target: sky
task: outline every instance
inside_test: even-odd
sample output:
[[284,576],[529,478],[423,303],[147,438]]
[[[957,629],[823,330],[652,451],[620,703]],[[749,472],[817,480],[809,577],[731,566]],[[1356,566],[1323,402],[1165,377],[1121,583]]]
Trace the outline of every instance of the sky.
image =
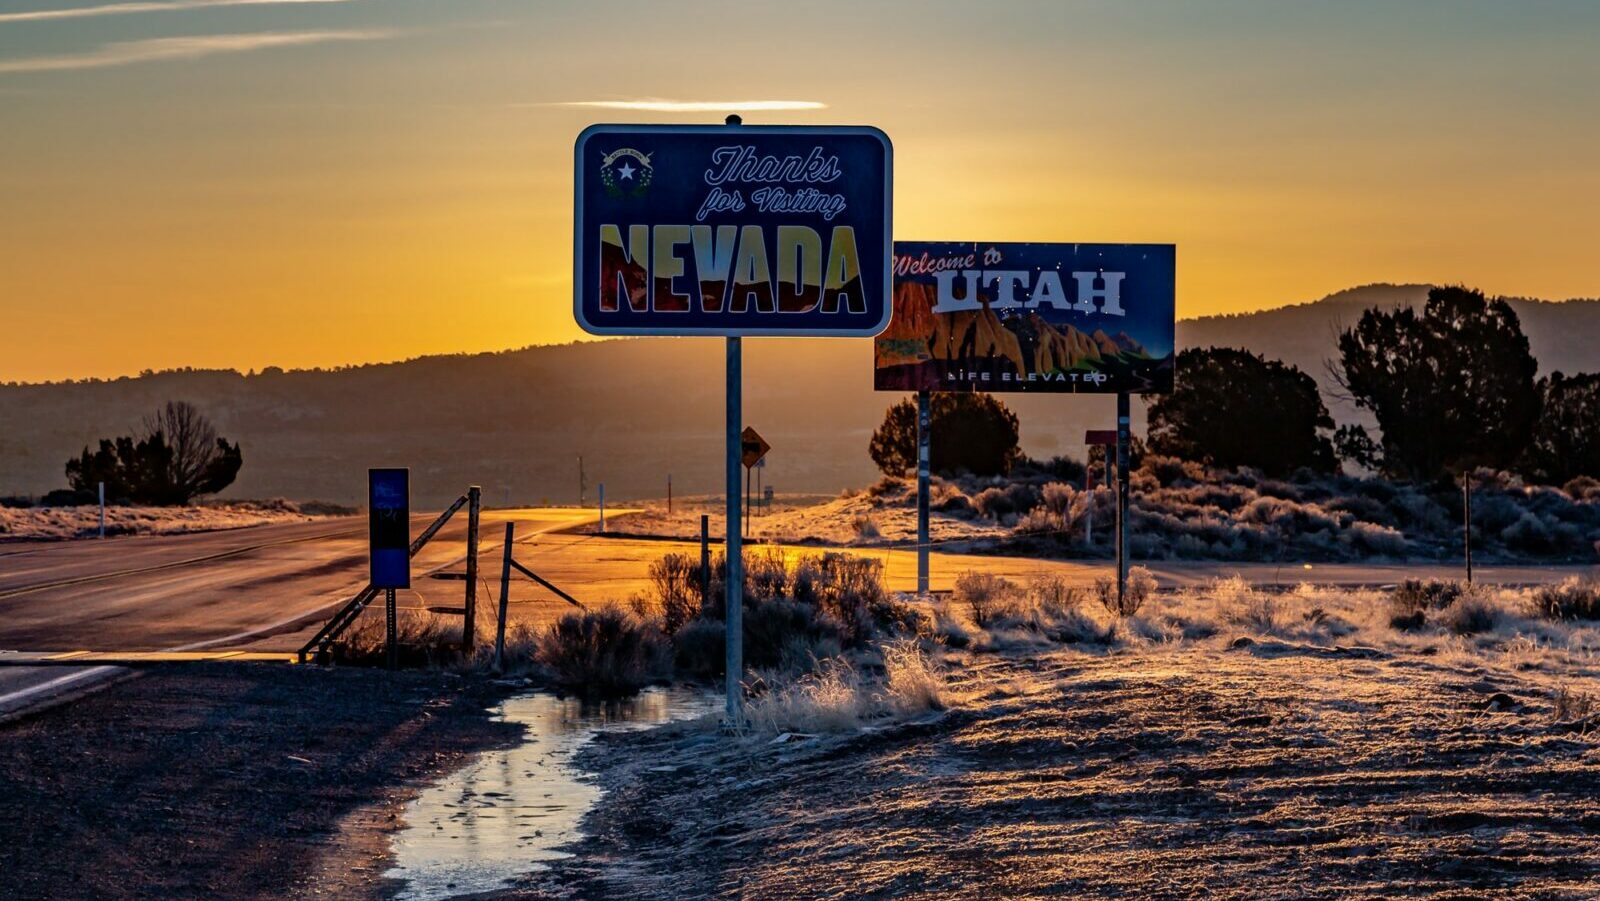
[[591,122],[715,122],[742,103],[747,124],[873,124],[895,142],[895,235],[902,240],[1153,242],[1177,244],[1179,317],[1279,307],[1369,282],[1461,282],[1492,292],[1554,299],[1600,295],[1594,210],[1600,209],[1600,4],[1589,2],[1131,2],[527,2],[523,0],[0,0],[0,382],[105,377],[176,367],[327,366],[580,339],[571,311],[572,145]]

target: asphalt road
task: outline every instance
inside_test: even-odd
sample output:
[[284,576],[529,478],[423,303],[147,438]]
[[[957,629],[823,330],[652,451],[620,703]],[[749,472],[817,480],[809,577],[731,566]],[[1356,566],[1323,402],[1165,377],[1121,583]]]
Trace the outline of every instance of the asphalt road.
[[[355,517],[197,534],[0,545],[0,660],[7,652],[184,650],[206,647],[282,652],[300,648],[331,611],[358,591],[366,581],[366,521]],[[480,609],[494,609],[505,521],[516,522],[516,559],[588,605],[623,600],[648,587],[648,564],[667,552],[699,553],[695,543],[571,534],[561,531],[591,521],[594,512],[571,509],[485,510],[480,559]],[[1291,585],[1303,581],[1353,585],[1382,585],[1410,577],[1458,578],[1456,567],[1428,565],[1316,565],[1157,563],[1150,567],[1164,586],[1185,585],[1238,572],[1255,583]],[[464,582],[431,578],[429,573],[464,569],[466,516],[460,512],[414,559],[414,589],[399,593],[401,607],[460,606]],[[1075,562],[934,553],[931,564],[931,588],[945,591],[963,571],[982,570],[1020,581],[1048,572],[1082,585],[1110,574],[1110,562]],[[111,674],[110,667],[0,667],[0,713]],[[572,608],[552,593],[518,576],[510,592],[514,617],[543,619]],[[1523,583],[1553,581],[1575,573],[1595,574],[1595,568],[1479,567],[1477,577],[1486,582]],[[915,554],[909,550],[856,550],[882,560],[890,589],[911,590],[915,584]],[[412,533],[419,534],[433,516],[418,515]],[[817,553],[818,548],[784,548],[785,553]],[[381,605],[372,605],[366,615],[381,615]]]
[[[366,519],[351,517],[203,533],[60,542],[29,542],[0,545],[0,657],[14,651],[145,651],[224,647],[294,651],[334,609],[366,584]],[[428,579],[429,571],[464,568],[467,517],[463,510],[421,550],[413,562],[415,591],[402,593],[402,606],[460,605],[464,583]],[[0,667],[0,714],[59,691],[71,691],[111,674],[109,667],[6,667]],[[591,521],[592,511],[543,509],[484,512],[480,558],[486,565],[498,562],[505,521],[515,520],[518,542],[536,540],[539,534]],[[412,533],[418,535],[434,515],[415,516]],[[545,605],[565,604],[545,597]],[[484,577],[498,579],[498,569]]]

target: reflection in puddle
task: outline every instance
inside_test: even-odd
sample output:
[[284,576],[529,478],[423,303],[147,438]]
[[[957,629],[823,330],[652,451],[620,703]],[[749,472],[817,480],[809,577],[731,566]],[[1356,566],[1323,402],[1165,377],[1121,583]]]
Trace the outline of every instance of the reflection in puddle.
[[572,756],[598,731],[647,727],[706,714],[719,706],[718,696],[701,690],[676,687],[648,689],[632,700],[601,706],[583,706],[576,700],[538,693],[509,698],[495,712],[497,718],[526,725],[525,742],[512,749],[489,752],[427,789],[406,807],[404,828],[394,838],[395,867],[384,875],[407,882],[395,897],[412,901],[425,901],[499,888],[509,879],[534,870],[543,862],[568,856],[552,849],[577,839],[579,820],[601,794],[596,786],[579,780],[580,771],[571,765]]

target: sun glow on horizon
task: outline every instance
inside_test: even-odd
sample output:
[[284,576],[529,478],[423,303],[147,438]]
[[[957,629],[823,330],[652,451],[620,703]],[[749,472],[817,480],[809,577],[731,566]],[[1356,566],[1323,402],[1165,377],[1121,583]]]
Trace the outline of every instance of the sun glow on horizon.
[[[1600,192],[1589,149],[1600,142],[1599,6],[1555,1],[1534,17],[1486,8],[1286,7],[1266,1],[1224,13],[1170,0],[1108,5],[1003,3],[979,17],[954,2],[855,4],[830,0],[800,16],[785,5],[706,0],[700,16],[629,0],[607,9],[457,0],[449,4],[297,0],[132,0],[43,9],[0,13],[0,201],[0,381],[116,376],[148,369],[321,366],[582,340],[571,313],[572,150],[577,133],[600,119],[715,123],[737,111],[751,124],[872,124],[893,139],[897,239],[1176,243],[1180,318],[1297,304],[1363,283],[1468,283],[1492,293],[1553,298],[1600,296],[1589,239]],[[752,40],[783,14],[783,44]]]

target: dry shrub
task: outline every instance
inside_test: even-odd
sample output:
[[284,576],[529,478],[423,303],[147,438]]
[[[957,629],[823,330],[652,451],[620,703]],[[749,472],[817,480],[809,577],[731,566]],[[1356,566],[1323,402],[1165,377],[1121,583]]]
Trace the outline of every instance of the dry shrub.
[[1393,628],[1404,630],[1414,630],[1425,624],[1429,611],[1442,609],[1454,603],[1462,595],[1462,584],[1451,581],[1407,579],[1401,582],[1390,595],[1390,623]]
[[1024,534],[1044,535],[1054,533],[1062,530],[1062,519],[1060,515],[1052,512],[1042,506],[1029,511],[1018,520],[1014,528],[1017,533]]
[[1063,482],[1052,482],[1046,484],[1042,490],[1043,509],[1060,517],[1067,513],[1072,506],[1077,494],[1076,490],[1070,485]]
[[886,705],[894,712],[903,716],[914,716],[932,710],[943,710],[945,706],[943,695],[945,687],[944,674],[916,641],[907,639],[888,643],[881,648],[886,675]]
[[674,664],[679,671],[693,676],[709,678],[723,674],[726,668],[726,631],[724,621],[713,619],[694,619],[672,636]]
[[[400,609],[396,615],[397,661],[400,666],[408,668],[451,664],[460,661],[462,618],[442,616],[428,611]],[[387,628],[382,603],[371,605],[358,619],[330,648],[331,659],[335,664],[358,666],[385,666],[387,659]]]
[[699,560],[687,554],[674,553],[663,556],[650,565],[649,572],[653,605],[646,603],[634,603],[635,609],[642,614],[649,612],[659,616],[663,631],[669,636],[674,634],[686,623],[698,615],[703,605],[702,588],[702,569]]
[[890,476],[884,476],[876,483],[867,489],[868,497],[879,498],[894,494],[904,494],[908,489],[909,481]]
[[957,577],[955,584],[955,598],[968,609],[974,624],[981,628],[987,628],[1004,611],[1015,587],[1010,581],[992,574],[974,571],[970,571]]
[[1593,694],[1561,686],[1556,689],[1552,696],[1554,720],[1559,724],[1569,724],[1586,723],[1600,713],[1600,703]]
[[1134,566],[1129,570],[1123,595],[1120,599],[1117,594],[1117,585],[1115,579],[1101,578],[1095,580],[1093,591],[1096,597],[1104,608],[1116,617],[1123,618],[1134,616],[1158,587],[1153,575],[1146,567]]
[[1489,592],[1481,588],[1471,588],[1458,595],[1456,599],[1437,613],[1436,618],[1437,623],[1456,635],[1471,635],[1493,631],[1502,621],[1504,613]]
[[881,532],[874,519],[871,515],[864,512],[855,515],[851,522],[853,532],[858,540],[873,540],[881,537]]
[[757,600],[768,600],[785,596],[790,586],[790,576],[783,552],[777,547],[770,546],[757,552],[746,552],[744,558],[745,598]]
[[1047,615],[1059,617],[1079,608],[1083,600],[1084,594],[1082,589],[1070,585],[1060,576],[1046,574],[1035,577],[1027,587],[1026,595],[1030,603]]
[[1534,591],[1532,599],[1534,607],[1541,617],[1555,621],[1578,620],[1600,620],[1600,583],[1572,576],[1559,583],[1540,587]]
[[560,687],[595,698],[628,696],[665,674],[666,647],[657,631],[618,607],[606,607],[598,610],[566,614],[535,640],[534,658]]

